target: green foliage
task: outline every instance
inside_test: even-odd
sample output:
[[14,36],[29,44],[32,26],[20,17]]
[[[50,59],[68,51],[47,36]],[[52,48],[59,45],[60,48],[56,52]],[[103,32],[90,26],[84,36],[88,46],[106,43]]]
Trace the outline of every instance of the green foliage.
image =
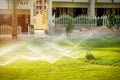
[[34,25],[30,25],[30,28],[33,29],[34,29]]
[[94,60],[95,59],[93,55],[89,53],[86,54],[86,59],[89,60]]
[[111,59],[113,60],[109,59],[111,60],[107,59],[97,59],[93,61],[89,61],[89,63],[93,64],[102,65],[107,65],[116,66],[120,67],[120,59]]
[[119,51],[116,47],[116,49],[114,48],[98,48],[100,49],[95,49],[93,53],[92,51],[92,56],[94,53],[95,58],[96,56],[95,60],[88,60],[85,62],[91,63],[89,64],[102,65],[110,66],[108,65],[112,66],[116,66],[120,67],[120,61],[119,56],[120,58]]
[[34,34],[34,25],[30,25],[30,34]]
[[63,24],[64,25],[66,29],[66,33],[69,34],[72,30],[74,26],[73,23],[74,25],[73,21],[74,22],[72,17],[68,16],[62,16],[58,18],[53,21],[54,23],[59,24]]
[[73,29],[73,25],[70,20],[65,26],[67,34],[69,34]]
[[56,20],[53,20],[54,23],[59,24],[66,24],[70,22],[73,23],[73,18],[71,16],[65,15],[67,16],[59,16],[61,17],[54,19]]
[[43,31],[47,34],[48,34],[48,30],[46,29]]
[[[113,46],[115,46],[113,47],[117,46],[115,47],[120,46],[120,40],[119,35],[114,36],[110,35],[112,36],[108,35],[109,36],[106,36],[95,38],[88,39],[84,41],[79,45],[82,46],[89,48],[101,48]],[[78,40],[78,42],[79,42],[79,41]]]
[[120,16],[116,16],[115,21],[116,29],[119,29],[120,27]]
[[75,16],[74,23],[77,24],[86,24],[90,23],[90,21],[87,17],[83,16],[82,17],[80,16],[76,17]]
[[111,15],[108,15],[107,20],[108,18],[108,23],[107,27],[109,28],[113,28],[115,24],[115,16],[113,14],[109,14]]
[[98,20],[97,18],[97,26],[102,26],[103,24],[103,19],[99,18]]

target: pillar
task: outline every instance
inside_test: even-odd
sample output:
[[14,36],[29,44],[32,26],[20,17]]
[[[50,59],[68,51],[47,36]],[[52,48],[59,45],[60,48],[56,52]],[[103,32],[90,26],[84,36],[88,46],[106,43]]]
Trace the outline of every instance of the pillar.
[[52,16],[52,0],[48,0],[48,20],[50,23]]
[[31,0],[30,13],[30,24],[32,24],[33,26],[34,22],[34,17],[33,19],[34,15],[34,7],[33,9],[34,0]]
[[95,15],[95,0],[90,0],[90,10],[89,8],[90,12],[89,15],[90,17],[94,17]]
[[52,35],[54,31],[54,27],[52,25],[52,0],[48,0],[48,30],[50,35]]

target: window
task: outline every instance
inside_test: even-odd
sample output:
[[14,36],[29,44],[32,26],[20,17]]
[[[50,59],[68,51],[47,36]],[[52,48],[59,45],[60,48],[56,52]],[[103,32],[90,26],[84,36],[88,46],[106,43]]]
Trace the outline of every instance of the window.
[[44,9],[46,9],[46,6],[44,6]]

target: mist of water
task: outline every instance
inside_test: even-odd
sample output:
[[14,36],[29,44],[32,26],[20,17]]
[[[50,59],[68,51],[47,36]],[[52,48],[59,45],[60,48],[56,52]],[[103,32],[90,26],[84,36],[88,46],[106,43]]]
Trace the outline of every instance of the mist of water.
[[[77,53],[77,57],[76,54],[72,54],[76,51],[72,51],[75,50],[73,48],[75,47],[64,48],[60,46],[59,45],[52,42],[49,42],[40,47],[41,46],[36,46],[26,42],[25,44],[17,44],[11,47],[11,45],[7,46],[7,48],[5,47],[2,51],[2,53],[0,53],[1,54],[0,57],[0,66],[4,66],[10,63],[19,57],[20,59],[20,57],[28,60],[44,60],[52,64],[53,63],[57,61],[63,57],[68,57],[73,59],[77,58],[78,54]],[[73,50],[71,50],[72,48]],[[25,49],[22,49],[23,48]]]
[[34,45],[29,42],[29,40],[25,40],[19,43],[10,44],[10,45],[0,48],[0,66],[4,66],[12,62],[18,58],[19,56],[19,58],[23,58],[29,60],[44,60],[52,64],[53,63],[54,63],[60,59],[64,57],[66,57],[74,59],[79,58],[84,52],[85,54],[85,50],[80,47],[80,44],[84,41],[90,38],[95,37],[99,37],[99,36],[101,33],[97,30],[93,31],[90,31],[83,34],[79,36],[80,41],[77,43],[76,43],[71,42],[73,41],[65,40],[66,43],[70,45],[71,46],[64,47],[57,44],[57,42],[54,42],[56,40],[54,39],[53,38],[54,41],[49,42],[46,41],[43,45],[39,46],[40,45]]

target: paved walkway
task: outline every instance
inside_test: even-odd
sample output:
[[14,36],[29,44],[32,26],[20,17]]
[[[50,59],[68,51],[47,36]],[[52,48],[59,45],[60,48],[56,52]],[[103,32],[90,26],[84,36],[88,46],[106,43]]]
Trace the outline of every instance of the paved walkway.
[[[109,29],[106,27],[101,27],[97,28],[93,28],[90,30],[89,30],[85,28],[80,32],[79,30],[72,30],[74,31],[70,34],[71,38],[77,39],[75,38],[81,38],[85,36],[86,37],[87,36],[91,37],[90,36],[92,37],[97,36],[109,35],[113,35],[120,34],[120,30],[112,29],[114,30]],[[60,39],[58,38],[62,39],[67,38],[66,33],[63,33],[59,35],[54,35],[50,36],[44,33],[44,31],[36,31],[34,35],[31,35],[27,33],[20,34],[18,35],[18,39],[39,39],[37,38],[42,39],[54,39],[52,38]],[[7,40],[11,39],[11,35],[0,35],[0,40],[1,40],[4,39],[2,40]]]

